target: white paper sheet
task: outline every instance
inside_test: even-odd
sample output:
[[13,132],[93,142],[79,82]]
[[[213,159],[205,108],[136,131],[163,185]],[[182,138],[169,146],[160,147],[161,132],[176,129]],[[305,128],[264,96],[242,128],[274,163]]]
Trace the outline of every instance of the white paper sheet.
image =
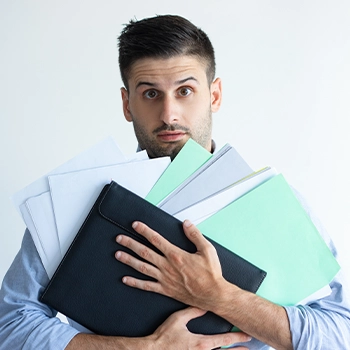
[[260,171],[253,173],[249,176],[200,202],[189,207],[175,214],[175,217],[182,221],[188,219],[197,225],[204,220],[229,204],[277,174],[277,171],[273,168],[265,168]]
[[29,198],[25,204],[30,215],[34,226],[36,234],[31,234],[49,278],[53,276],[55,270],[62,258],[59,241],[56,229],[55,219],[52,204],[50,192],[46,192],[38,196]]
[[144,150],[143,150],[127,156],[128,161],[134,161],[145,160],[149,159],[147,152]]
[[11,198],[17,210],[21,213],[20,207],[28,198],[40,195],[45,192],[49,191],[49,185],[47,179],[48,175],[60,174],[68,172],[86,169],[90,168],[115,164],[127,161],[127,159],[116,144],[112,137],[109,137],[102,141],[56,168],[44,176],[41,177],[21,190],[14,194]]
[[52,264],[56,267],[56,262],[60,256],[60,245],[56,243],[59,240],[54,219],[54,214],[49,191],[48,174],[59,174],[78,170],[124,162],[128,160],[120,150],[111,136],[102,141],[68,161],[50,172],[46,175],[41,177],[12,196],[12,200],[16,208],[20,213],[25,223],[31,234],[36,247],[49,276],[52,272],[50,260],[56,261]]
[[254,172],[233,147],[227,144],[191,176],[161,202],[158,206],[165,211],[173,215],[186,208],[221,190]]
[[113,180],[140,196],[145,197],[159,177],[170,163],[170,157],[165,157],[161,158],[125,163],[118,165],[98,168],[58,175],[49,176],[50,191],[53,205],[61,251],[64,254],[81,226],[102,189],[104,185],[109,183]]

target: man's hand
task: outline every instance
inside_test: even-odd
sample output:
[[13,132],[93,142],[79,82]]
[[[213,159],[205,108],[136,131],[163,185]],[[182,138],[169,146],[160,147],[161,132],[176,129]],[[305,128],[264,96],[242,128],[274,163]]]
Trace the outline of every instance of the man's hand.
[[164,257],[145,246],[129,237],[121,235],[117,236],[117,242],[131,250],[150,263],[148,263],[140,260],[125,252],[117,251],[116,258],[122,262],[132,267],[136,270],[146,275],[155,278],[156,282],[137,279],[130,276],[125,276],[122,281],[127,285],[145,290],[159,293],[176,299],[186,304],[198,307],[206,310],[210,310],[210,305],[214,302],[218,286],[226,282],[222,275],[221,266],[215,249],[213,245],[205,239],[198,229],[187,220],[183,224],[185,234],[197,249],[197,253],[189,253],[173,245],[159,234],[141,222],[134,222],[133,228],[164,254]]
[[189,253],[173,245],[159,234],[140,222],[134,223],[133,228],[165,255],[163,256],[130,238],[122,235],[117,236],[118,243],[130,249],[147,262],[142,261],[125,252],[116,251],[116,258],[140,272],[157,280],[144,281],[128,276],[123,277],[123,282],[127,285],[137,288],[162,294],[203,310],[211,311],[227,320],[249,335],[277,349],[292,349],[291,336],[287,314],[284,308],[254,294],[243,290],[225,280],[222,275],[221,266],[214,246],[204,238],[198,229],[187,220],[183,225],[186,236],[193,242],[197,249],[197,253]]
[[[179,311],[171,315],[149,338],[154,340],[155,348],[160,349],[176,350],[183,349],[212,349],[237,343],[246,342],[250,341],[251,337],[241,332],[234,333],[232,332],[223,334],[211,335],[194,334],[189,332],[186,325],[191,319],[201,316],[206,312],[196,308],[190,307],[189,308]],[[237,347],[234,349],[248,349],[245,347]]]

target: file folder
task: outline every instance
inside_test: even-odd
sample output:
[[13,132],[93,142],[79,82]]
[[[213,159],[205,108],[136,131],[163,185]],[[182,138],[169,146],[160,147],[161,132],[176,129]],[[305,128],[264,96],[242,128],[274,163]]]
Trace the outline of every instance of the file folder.
[[198,225],[198,229],[205,235],[215,240],[227,248],[268,272],[266,279],[257,294],[275,303],[286,306],[298,304],[302,300],[329,284],[340,269],[340,266],[295,195],[282,174],[279,174],[230,204]]

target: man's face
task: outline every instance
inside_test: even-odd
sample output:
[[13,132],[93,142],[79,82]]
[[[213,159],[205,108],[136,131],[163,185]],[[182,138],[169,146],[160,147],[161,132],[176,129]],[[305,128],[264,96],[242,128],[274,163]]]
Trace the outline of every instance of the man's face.
[[161,59],[147,58],[136,61],[132,66],[128,82],[129,90],[122,88],[123,109],[126,120],[133,122],[134,130],[141,149],[146,149],[150,157],[169,156],[173,159],[181,149],[188,139],[191,138],[208,150],[211,151],[212,113],[219,109],[221,101],[221,80],[217,79],[209,85],[206,73],[206,65],[196,58],[191,56],[178,56],[168,59]]

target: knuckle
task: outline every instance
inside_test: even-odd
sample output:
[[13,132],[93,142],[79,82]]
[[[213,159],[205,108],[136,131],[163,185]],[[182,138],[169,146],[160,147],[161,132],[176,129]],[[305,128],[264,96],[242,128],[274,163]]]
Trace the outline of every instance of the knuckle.
[[139,253],[140,257],[142,257],[142,258],[147,260],[148,256],[149,258],[150,253],[148,248],[144,248],[142,249],[141,249]]
[[137,285],[136,281],[133,279],[129,282],[130,286],[136,287]]
[[131,246],[131,240],[127,237],[123,237],[123,241],[122,241],[124,246],[128,248],[132,247]]
[[139,269],[141,273],[142,272],[143,274],[147,274],[148,270],[148,268],[146,264],[141,264]]
[[196,347],[197,350],[204,350],[208,348],[208,347],[205,341],[202,341],[198,343]]
[[231,338],[230,334],[226,334],[224,335],[223,336],[222,341],[222,345],[227,345],[232,343],[232,336]]
[[199,233],[198,229],[194,226],[192,226],[189,232],[189,235],[194,238],[198,237]]
[[152,291],[152,287],[150,283],[149,282],[145,282],[144,285],[144,290],[147,291]]
[[121,260],[125,263],[130,264],[131,262],[131,258],[130,256],[126,254],[122,254],[121,257],[122,259]]
[[157,235],[152,235],[150,238],[150,243],[155,246],[159,246],[161,241],[159,236]]
[[177,265],[181,265],[183,264],[183,260],[182,256],[177,253],[177,252],[172,251],[170,252],[169,253],[169,257],[168,255],[169,260],[170,260]]
[[144,224],[138,224],[138,232],[142,234],[146,231],[146,228]]

